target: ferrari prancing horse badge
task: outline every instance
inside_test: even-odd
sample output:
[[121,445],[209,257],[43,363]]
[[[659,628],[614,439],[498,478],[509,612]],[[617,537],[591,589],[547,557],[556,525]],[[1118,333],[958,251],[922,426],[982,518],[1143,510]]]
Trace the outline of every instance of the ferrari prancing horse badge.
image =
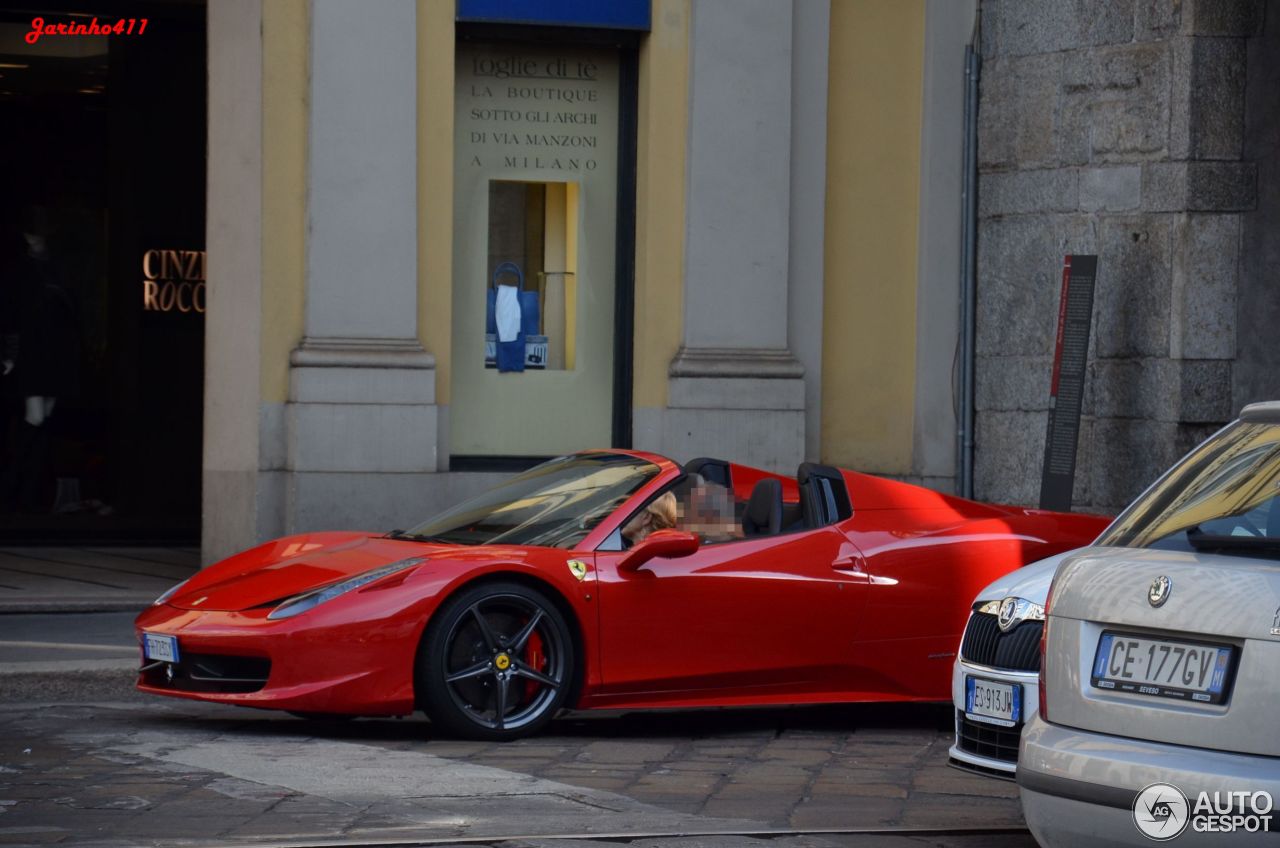
[[571,559],[566,562],[570,570],[579,582],[583,581],[587,573],[588,569],[587,565],[579,560]]

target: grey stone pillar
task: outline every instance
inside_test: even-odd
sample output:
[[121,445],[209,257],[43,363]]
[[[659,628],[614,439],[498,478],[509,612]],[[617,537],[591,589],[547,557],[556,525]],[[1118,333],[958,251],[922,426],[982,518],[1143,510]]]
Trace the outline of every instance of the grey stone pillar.
[[306,527],[308,514],[323,516],[344,497],[344,485],[334,474],[376,474],[437,471],[434,358],[420,346],[417,324],[417,48],[416,7],[413,0],[358,4],[334,0],[314,0],[311,12],[311,86],[305,338],[291,356],[287,462],[294,476],[293,524]]
[[1280,299],[1277,295],[1276,268],[1280,267],[1280,110],[1275,109],[1276,91],[1280,89],[1280,0],[1267,0],[1260,35],[1248,41],[1248,71],[1245,127],[1244,160],[1256,166],[1256,207],[1243,215],[1242,261],[1237,301],[1237,358],[1233,368],[1232,410],[1238,410],[1250,402],[1280,398],[1280,347],[1273,343],[1275,328],[1280,325]]
[[788,279],[791,200],[792,37],[794,8],[790,0],[702,0],[692,7],[683,346],[670,366],[669,401],[664,439],[670,450],[688,456],[708,454],[792,472],[805,453],[804,368],[788,346]]
[[1119,510],[1185,452],[1234,415],[1233,372],[1253,342],[1238,332],[1246,223],[1257,220],[1258,166],[1245,155],[1247,91],[1268,90],[1266,80],[1253,78],[1247,59],[1264,18],[1260,0],[1066,4],[1047,0],[1008,3],[982,2],[984,64],[980,113],[977,485],[979,498],[1033,504],[1038,493],[1062,254],[1095,252],[1099,257],[1094,324],[1075,490],[1075,505],[1107,512]]

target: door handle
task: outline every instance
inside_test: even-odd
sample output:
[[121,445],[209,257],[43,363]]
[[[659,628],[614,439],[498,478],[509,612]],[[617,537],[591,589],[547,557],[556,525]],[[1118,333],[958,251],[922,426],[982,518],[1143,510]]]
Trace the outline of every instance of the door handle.
[[865,573],[865,559],[860,555],[856,554],[838,558],[832,564],[833,569],[845,571],[853,571],[861,573]]

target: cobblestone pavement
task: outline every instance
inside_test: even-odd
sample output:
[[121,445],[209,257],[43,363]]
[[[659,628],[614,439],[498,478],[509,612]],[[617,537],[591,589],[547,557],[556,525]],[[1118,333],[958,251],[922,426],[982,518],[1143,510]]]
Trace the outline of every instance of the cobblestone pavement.
[[[647,848],[765,844],[778,848],[856,845],[1034,846],[1024,829],[1014,785],[947,768],[950,712],[939,706],[848,707],[574,716],[556,722],[542,736],[503,745],[436,738],[426,720],[307,721],[278,714],[177,701],[137,700],[123,703],[0,707],[0,844],[173,845],[421,843],[462,838],[512,848],[566,844],[541,837],[577,835],[574,848],[598,844],[602,835],[634,837],[626,843]],[[935,832],[892,835],[825,832],[884,829],[926,829]]]

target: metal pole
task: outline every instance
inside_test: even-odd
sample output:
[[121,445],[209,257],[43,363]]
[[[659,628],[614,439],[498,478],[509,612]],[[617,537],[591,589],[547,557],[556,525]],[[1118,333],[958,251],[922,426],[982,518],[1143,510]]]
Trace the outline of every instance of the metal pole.
[[978,86],[981,62],[979,55],[972,44],[966,47],[965,58],[966,89],[964,112],[961,281],[962,285],[961,322],[960,417],[957,430],[959,457],[959,489],[962,497],[973,498],[975,361],[977,190],[977,130]]

